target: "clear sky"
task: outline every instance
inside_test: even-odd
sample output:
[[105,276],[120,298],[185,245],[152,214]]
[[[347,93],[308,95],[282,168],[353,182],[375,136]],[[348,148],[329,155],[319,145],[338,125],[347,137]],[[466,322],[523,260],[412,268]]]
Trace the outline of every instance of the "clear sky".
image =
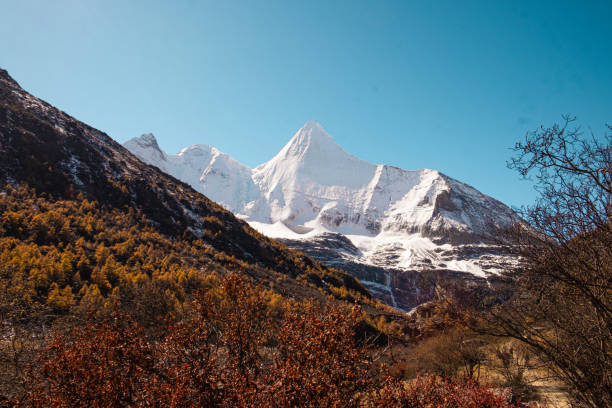
[[345,150],[371,162],[389,164],[408,169],[435,168],[509,204],[529,204],[535,196],[531,186],[505,167],[512,145],[528,131],[560,120],[563,113],[576,114],[584,128],[601,135],[612,118],[612,1],[333,1],[250,0],[180,1],[0,0],[0,64],[27,90],[122,142],[146,132],[154,132],[162,148],[172,154],[191,143],[209,143],[252,167],[271,158],[306,120],[316,119]]

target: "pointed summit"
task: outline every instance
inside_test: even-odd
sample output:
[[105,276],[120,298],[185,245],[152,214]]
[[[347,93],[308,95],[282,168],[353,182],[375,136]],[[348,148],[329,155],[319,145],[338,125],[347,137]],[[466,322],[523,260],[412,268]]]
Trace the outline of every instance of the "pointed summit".
[[[311,185],[360,187],[363,183],[363,179],[371,176],[374,170],[374,166],[348,153],[329,136],[320,124],[315,121],[308,121],[300,128],[278,154],[269,161],[254,169],[254,180],[259,183],[268,196],[282,190],[285,196],[292,195],[291,191],[305,188]],[[285,201],[289,201],[286,196]]]
[[[319,165],[337,161],[339,159],[358,159],[348,153],[340,146],[332,138],[317,121],[312,120],[305,123],[294,135],[275,157],[267,163],[287,160],[296,164],[320,166]],[[266,165],[265,163],[259,167]]]
[[148,163],[150,162],[160,168],[165,169],[163,164],[166,160],[166,154],[161,150],[155,137],[152,133],[147,133],[138,137],[132,138],[122,145],[142,160]]
[[158,143],[153,133],[146,133],[139,136],[141,137],[135,138],[135,139],[139,141],[141,145],[145,146],[145,145],[153,147],[158,150],[160,150]]
[[314,120],[309,120],[311,121],[308,121],[300,128],[298,132],[303,131],[312,133],[316,135],[325,136],[331,139],[331,138],[325,131],[322,126],[318,122]]
[[303,151],[313,144],[319,147],[327,145],[337,146],[339,148],[333,140],[331,136],[328,135],[320,124],[314,120],[310,120],[303,125],[295,134],[285,147],[284,151],[286,147],[294,153],[298,153]]

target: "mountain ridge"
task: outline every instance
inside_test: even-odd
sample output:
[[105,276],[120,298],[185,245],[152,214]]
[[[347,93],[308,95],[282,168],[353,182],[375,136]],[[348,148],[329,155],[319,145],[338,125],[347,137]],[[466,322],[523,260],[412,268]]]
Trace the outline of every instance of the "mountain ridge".
[[[443,228],[447,239],[449,233],[466,231],[468,240],[472,243],[495,235],[488,230],[488,223],[497,223],[493,228],[503,228],[517,219],[513,211],[502,203],[468,185],[433,169],[407,170],[383,164],[371,164],[352,155],[336,144],[316,121],[308,121],[272,159],[251,169],[224,153],[220,153],[235,165],[228,172],[240,169],[242,181],[254,187],[248,180],[248,174],[260,192],[252,191],[248,199],[232,202],[215,197],[220,192],[207,186],[211,175],[209,169],[212,159],[201,159],[198,177],[184,175],[180,177],[202,192],[248,221],[274,223],[279,221],[296,227],[312,225],[317,218],[324,227],[333,229],[343,224],[361,226],[370,234],[401,230],[408,233],[429,234]],[[124,145],[147,163],[156,164],[139,138],[133,138]],[[311,205],[313,213],[300,218],[305,209],[297,206],[312,197],[322,198],[326,202]],[[181,156],[186,151],[203,146],[216,151],[208,145],[193,145],[173,156]],[[340,218],[333,217],[340,205],[348,206]],[[470,212],[459,205],[467,203],[471,206],[482,207]],[[162,168],[176,176],[180,171],[161,164]],[[261,213],[262,201],[268,202],[267,212]],[[170,156],[160,151],[165,158]],[[226,179],[228,174],[220,174]]]
[[[519,219],[516,214],[501,202],[480,192],[473,187],[432,169],[406,170],[392,166],[368,163],[347,152],[333,140],[316,121],[309,121],[297,131],[279,152],[268,161],[252,169],[233,160],[234,166],[228,166],[225,173],[205,171],[213,162],[207,158],[197,166],[191,166],[193,173],[185,175],[186,167],[165,166],[175,176],[189,182],[198,190],[237,215],[263,234],[280,240],[292,248],[298,249],[329,265],[349,270],[387,301],[396,298],[394,292],[405,293],[416,288],[393,287],[391,282],[402,281],[396,276],[407,273],[439,271],[454,276],[464,273],[467,280],[493,278],[517,260],[513,255],[504,251],[500,241],[501,232]],[[146,162],[153,163],[152,155],[145,149],[133,152]],[[139,137],[125,143],[127,148],[138,143]],[[410,308],[415,304],[407,303],[397,308]],[[386,287],[387,293],[380,293],[381,287]],[[419,296],[404,296],[415,300]]]

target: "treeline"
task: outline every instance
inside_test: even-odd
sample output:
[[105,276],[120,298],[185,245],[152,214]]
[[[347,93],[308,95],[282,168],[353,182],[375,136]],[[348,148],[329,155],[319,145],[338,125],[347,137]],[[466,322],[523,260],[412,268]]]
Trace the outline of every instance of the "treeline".
[[[129,305],[133,312],[162,317],[175,310],[192,293],[204,284],[204,276],[194,265],[214,267],[211,261],[223,257],[223,253],[214,253],[198,241],[174,240],[157,232],[132,210],[108,209],[81,196],[74,200],[53,200],[44,196],[37,197],[31,189],[8,187],[0,197],[0,284],[3,304],[20,305],[22,310],[37,310],[46,305],[47,313],[58,314],[80,311],[100,310]],[[231,258],[220,260],[230,262]]]
[[[119,308],[130,312],[140,324],[147,324],[178,310],[189,296],[206,285],[210,272],[241,271],[254,275],[270,274],[272,280],[284,277],[271,271],[228,255],[207,245],[204,240],[173,237],[159,233],[142,215],[128,207],[120,209],[106,207],[81,195],[72,200],[56,200],[44,195],[38,196],[29,188],[8,186],[0,196],[0,308],[6,316],[18,312],[43,310],[50,316],[94,310],[101,311]],[[363,288],[354,284],[354,279],[346,279],[346,274],[305,263],[302,255],[296,253],[291,262],[295,263],[296,276],[321,288],[327,293],[335,293],[351,301],[373,302]],[[213,227],[221,222],[211,216],[205,219],[205,225],[213,226],[206,233],[215,234]],[[283,251],[281,262],[287,262],[285,254],[291,251]]]

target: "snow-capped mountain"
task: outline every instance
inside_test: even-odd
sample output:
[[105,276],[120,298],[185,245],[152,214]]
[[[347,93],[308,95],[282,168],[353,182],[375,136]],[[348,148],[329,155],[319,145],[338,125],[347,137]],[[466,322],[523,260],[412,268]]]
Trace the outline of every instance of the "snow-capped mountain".
[[415,233],[444,241],[461,242],[478,242],[489,235],[494,227],[505,225],[511,221],[514,213],[501,203],[480,193],[473,188],[448,177],[434,170],[427,169],[410,171],[390,166],[370,164],[346,152],[331,139],[317,122],[307,122],[275,157],[254,169],[252,175],[254,181],[259,187],[268,206],[268,213],[264,215],[245,212],[252,221],[282,222],[290,227],[298,227],[301,233],[307,229],[321,229],[348,234],[375,235],[382,233]]
[[213,147],[203,144],[198,144],[185,148],[175,155],[168,155],[160,149],[156,140],[152,134],[145,134],[138,138],[132,139],[124,144],[126,148],[146,163],[152,165],[182,181],[187,183],[200,192],[205,192],[212,199],[236,214],[246,203],[258,199],[260,195],[259,189],[253,182],[251,169],[241,164],[228,155]]
[[[186,182],[213,200],[220,203],[266,235],[280,239],[292,247],[298,248],[331,265],[346,267],[350,263],[355,274],[377,291],[393,293],[392,272],[364,276],[355,265],[380,267],[386,270],[407,271],[444,270],[454,272],[466,272],[485,278],[513,259],[500,251],[497,241],[498,232],[516,219],[514,212],[505,205],[467,185],[434,170],[424,169],[410,171],[391,166],[371,164],[348,153],[329,136],[317,122],[311,121],[306,123],[272,159],[251,170],[213,147],[195,144],[174,155],[168,155],[160,149],[151,133],[128,141],[124,146],[144,161]],[[390,303],[407,304],[392,299]]]

